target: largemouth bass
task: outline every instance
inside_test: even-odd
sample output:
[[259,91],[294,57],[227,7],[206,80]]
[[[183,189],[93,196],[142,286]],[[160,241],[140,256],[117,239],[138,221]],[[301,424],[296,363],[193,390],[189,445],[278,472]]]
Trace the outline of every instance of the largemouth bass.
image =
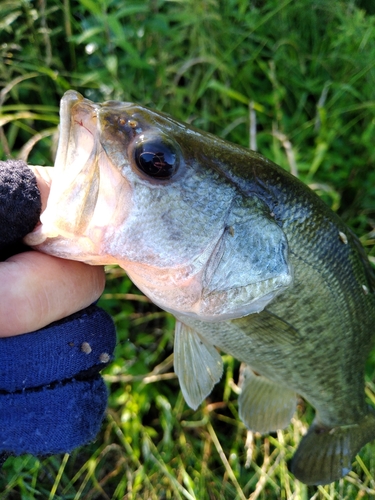
[[244,363],[242,389],[239,399],[239,414],[249,429],[265,433],[286,427],[295,411],[297,394],[303,396],[316,410],[315,419],[293,458],[291,469],[296,477],[307,484],[325,484],[340,478],[350,471],[353,458],[365,443],[375,438],[375,414],[366,403],[364,389],[364,365],[373,341],[375,318],[374,275],[358,240],[338,217],[303,183],[261,155],[195,129],[168,116],[131,103],[109,101],[102,104],[94,103],[69,90],[61,101],[61,130],[50,197],[39,227],[27,237],[27,242],[45,253],[95,264],[120,264],[134,282],[154,303],[176,316],[174,363],[184,397],[191,407],[196,408],[211,391],[222,375],[221,349]]

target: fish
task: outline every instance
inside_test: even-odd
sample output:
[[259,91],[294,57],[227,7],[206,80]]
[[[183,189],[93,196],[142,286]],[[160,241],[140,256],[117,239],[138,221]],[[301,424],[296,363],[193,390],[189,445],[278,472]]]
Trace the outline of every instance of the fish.
[[174,368],[187,404],[195,410],[211,392],[223,373],[222,351],[242,362],[239,414],[248,429],[264,434],[286,427],[295,413],[298,396],[303,398],[315,408],[315,419],[299,444],[291,463],[291,471],[299,481],[311,485],[328,484],[346,475],[351,470],[353,458],[365,444],[375,438],[375,412],[366,402],[364,387],[364,366],[374,340],[375,308],[375,276],[358,239],[336,214],[311,190],[298,179],[260,154],[201,131],[160,112],[130,102],[110,101],[96,104],[71,89],[62,97],[60,109],[60,134],[50,195],[39,226],[24,240],[37,250],[63,258],[74,259],[95,265],[119,264],[139,289],[157,305],[175,316]]

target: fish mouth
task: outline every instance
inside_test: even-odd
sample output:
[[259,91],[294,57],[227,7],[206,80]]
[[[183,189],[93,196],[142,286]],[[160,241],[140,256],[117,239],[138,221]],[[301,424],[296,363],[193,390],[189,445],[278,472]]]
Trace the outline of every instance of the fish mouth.
[[26,237],[25,242],[33,246],[42,244],[50,238],[63,237],[69,239],[78,233],[82,234],[87,227],[96,205],[99,187],[98,142],[96,128],[97,105],[85,99],[78,93],[74,91],[68,91],[62,98],[60,106],[60,133],[54,168],[53,178],[46,209],[41,216],[41,225],[32,233]]
[[96,126],[96,121],[97,115],[100,105],[86,99],[76,91],[71,90],[66,92],[61,100],[60,109],[60,134],[55,163],[55,168],[65,173],[69,164],[69,171],[78,172],[80,167],[74,168],[76,162],[85,165],[94,151],[95,139],[97,135]]
[[101,256],[105,234],[108,228],[108,221],[114,210],[113,203],[120,184],[124,187],[127,183],[123,177],[119,180],[119,171],[109,160],[101,144],[98,117],[102,105],[94,103],[71,89],[63,95],[60,106],[60,133],[54,168],[53,178],[46,208],[40,218],[41,224],[24,239],[25,243],[47,253],[61,257],[93,263],[109,263],[108,259]]

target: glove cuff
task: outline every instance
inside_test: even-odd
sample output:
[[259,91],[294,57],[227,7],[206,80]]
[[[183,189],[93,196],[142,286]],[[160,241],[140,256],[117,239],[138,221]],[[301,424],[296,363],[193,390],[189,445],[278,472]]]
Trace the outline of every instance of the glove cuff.
[[38,331],[14,337],[0,339],[0,452],[10,452],[15,455],[26,453],[41,455],[68,452],[94,439],[100,428],[107,404],[107,392],[104,382],[98,373],[111,359],[116,340],[114,324],[109,315],[97,306],[90,306],[82,311]]
[[44,387],[40,390],[4,395],[0,395],[1,418],[2,424],[0,431],[0,451],[10,451],[15,455],[27,453],[39,456],[70,452],[75,448],[93,440],[98,432],[105,412],[107,400],[107,391],[103,379],[98,375],[93,380],[81,381],[72,380],[64,384],[59,384],[52,387]]

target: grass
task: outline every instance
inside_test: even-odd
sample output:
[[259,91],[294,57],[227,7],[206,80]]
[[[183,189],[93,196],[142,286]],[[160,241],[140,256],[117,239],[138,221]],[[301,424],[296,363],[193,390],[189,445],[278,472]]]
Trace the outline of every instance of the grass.
[[[335,0],[194,0],[176,1],[64,0],[18,1],[0,0],[0,157],[21,157],[33,164],[51,165],[56,144],[59,100],[64,91],[73,87],[92,100],[119,99],[138,102],[159,109],[239,144],[256,148],[310,185],[332,207],[359,236],[371,260],[375,263],[375,179],[373,138],[375,131],[375,10],[371,1]],[[40,459],[28,456],[9,459],[0,473],[0,499],[230,499],[360,499],[375,496],[375,444],[368,444],[357,457],[351,473],[344,479],[326,487],[308,487],[294,480],[286,466],[312,417],[312,409],[301,400],[296,417],[287,430],[265,437],[248,433],[237,417],[238,362],[225,355],[224,379],[196,412],[185,405],[173,372],[173,319],[143,298],[119,268],[108,268],[107,288],[100,303],[114,317],[118,332],[116,360],[104,373],[110,392],[108,414],[96,442],[69,455]],[[367,397],[375,404],[375,353],[371,354],[367,368]]]

